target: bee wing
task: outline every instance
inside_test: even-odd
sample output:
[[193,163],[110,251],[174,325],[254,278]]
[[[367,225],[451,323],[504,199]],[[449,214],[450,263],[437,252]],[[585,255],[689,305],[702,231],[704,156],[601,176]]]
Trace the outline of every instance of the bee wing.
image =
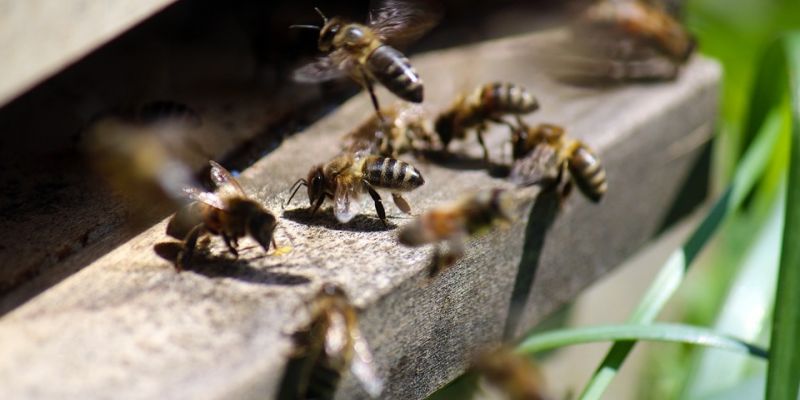
[[385,43],[395,46],[402,46],[413,42],[434,27],[439,21],[443,14],[441,5],[433,1],[419,0],[373,0],[370,7],[369,25]]
[[187,196],[193,200],[203,203],[221,210],[226,210],[227,208],[224,201],[215,193],[205,192],[195,188],[191,187],[183,188],[183,191]]
[[211,166],[210,175],[213,182],[216,186],[218,195],[223,198],[234,197],[241,197],[247,195],[235,177],[226,169],[219,164],[212,160],[209,161]]
[[366,341],[361,334],[359,329],[356,327],[351,330],[351,337],[353,344],[354,353],[350,366],[351,371],[371,397],[376,398],[380,395],[383,389],[383,381],[378,375],[375,370],[373,362],[373,357]]
[[510,180],[515,183],[522,186],[530,186],[536,184],[550,184],[558,178],[559,170],[558,155],[555,148],[549,145],[541,144],[534,148],[528,155],[514,162],[510,175]]
[[354,65],[352,60],[348,57],[343,49],[339,49],[334,51],[327,56],[321,57],[314,61],[295,70],[293,74],[293,80],[297,82],[306,83],[316,83],[341,78],[347,75],[347,72],[353,69]]
[[334,195],[334,213],[338,220],[343,223],[349,222],[359,211],[361,206],[359,196],[357,189],[354,185],[340,182],[336,187]]

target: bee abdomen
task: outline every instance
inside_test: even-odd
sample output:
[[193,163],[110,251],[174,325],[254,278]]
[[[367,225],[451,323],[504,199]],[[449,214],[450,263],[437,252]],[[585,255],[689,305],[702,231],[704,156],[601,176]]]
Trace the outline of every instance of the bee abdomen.
[[592,201],[597,202],[601,200],[607,189],[606,172],[596,155],[586,146],[582,144],[575,149],[570,158],[569,163],[569,168],[575,182],[579,189]]
[[516,84],[495,82],[488,84],[483,87],[482,94],[483,104],[494,113],[511,114],[526,114],[534,111],[539,108],[538,100],[525,88]]
[[375,49],[369,56],[366,61],[367,67],[374,77],[389,90],[399,97],[407,101],[420,104],[423,100],[423,85],[421,79],[406,57],[401,52],[386,44]]
[[364,175],[369,183],[376,187],[400,191],[410,191],[422,185],[424,180],[420,172],[413,166],[405,162],[393,158],[375,157],[364,164]]
[[309,381],[307,393],[305,398],[322,400],[333,399],[341,377],[341,372],[322,363],[318,363],[314,367]]

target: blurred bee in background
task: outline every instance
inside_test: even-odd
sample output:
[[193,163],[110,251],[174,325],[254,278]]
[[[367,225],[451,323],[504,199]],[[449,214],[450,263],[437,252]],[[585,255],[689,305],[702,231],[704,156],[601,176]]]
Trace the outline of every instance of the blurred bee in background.
[[544,380],[539,370],[531,360],[523,355],[517,354],[510,348],[502,346],[494,350],[485,352],[477,358],[470,371],[477,373],[479,377],[478,387],[473,399],[518,400],[544,400],[548,398],[544,393]]
[[[435,249],[429,272],[429,277],[433,278],[443,270],[451,266],[464,255],[465,240],[470,237],[476,237],[487,233],[497,226],[510,223],[516,215],[515,202],[510,193],[502,189],[492,189],[478,192],[463,198],[453,203],[437,207],[428,211],[421,215],[413,222],[404,226],[399,233],[398,239],[401,244],[412,247],[434,244]],[[447,249],[442,249],[446,243]]]
[[366,25],[347,21],[337,17],[329,19],[318,9],[317,10],[323,20],[323,26],[303,25],[292,25],[297,28],[307,28],[319,30],[318,48],[328,55],[295,71],[294,79],[299,82],[319,82],[333,79],[348,75],[368,90],[375,110],[380,119],[384,121],[373,85],[374,80],[379,82],[391,92],[402,99],[414,103],[421,103],[423,99],[423,82],[407,58],[392,45],[411,42],[421,36],[435,25],[440,17],[440,11],[433,6],[433,2],[417,0],[383,0],[370,7],[369,19]]
[[506,115],[512,115],[520,122],[520,116],[536,111],[539,107],[537,99],[529,92],[524,87],[510,83],[493,82],[480,86],[468,95],[460,94],[449,108],[438,116],[435,122],[435,129],[440,139],[445,153],[450,142],[454,139],[465,140],[468,129],[475,129],[478,140],[483,150],[484,162],[489,163],[489,152],[484,141],[483,134],[487,127],[488,121],[508,125],[512,130],[516,128],[508,122],[501,118]]
[[347,295],[340,287],[329,283],[324,285],[313,301],[310,307],[311,321],[308,326],[294,334],[295,348],[285,372],[278,395],[279,399],[293,400],[298,399],[333,399],[342,376],[348,368],[359,381],[370,396],[377,398],[382,392],[383,382],[374,369],[373,358],[367,343],[358,326],[357,310],[349,301]]
[[191,260],[201,235],[208,233],[222,237],[228,249],[234,256],[238,258],[238,239],[250,235],[267,253],[271,244],[278,250],[274,237],[274,232],[277,226],[277,218],[258,202],[248,197],[239,183],[224,167],[213,161],[209,161],[211,165],[210,176],[217,189],[215,192],[202,191],[195,186],[183,188],[183,193],[196,202],[187,206],[173,216],[167,227],[167,234],[183,241],[183,247],[176,262],[176,269],[180,272]]
[[345,152],[358,152],[365,151],[369,153],[395,158],[404,153],[411,152],[418,154],[423,150],[429,150],[435,146],[436,138],[433,132],[431,121],[425,117],[425,113],[421,106],[415,105],[403,105],[397,104],[391,107],[385,108],[381,112],[387,120],[384,125],[377,116],[373,115],[354,130],[343,137],[344,148]]
[[292,193],[286,204],[290,202],[301,186],[306,186],[312,214],[318,210],[326,198],[334,200],[334,214],[341,223],[349,222],[359,211],[361,205],[360,198],[365,191],[371,196],[380,219],[386,226],[386,217],[381,198],[376,189],[390,190],[395,205],[404,213],[410,213],[411,208],[401,194],[415,189],[425,183],[420,172],[410,164],[393,158],[370,155],[364,152],[344,153],[325,164],[312,167],[306,179],[299,179],[291,188]]
[[[514,162],[511,169],[510,177],[511,181],[524,186],[537,184],[547,187],[555,186],[560,187],[562,198],[566,198],[571,190],[571,182],[574,182],[585,196],[594,202],[599,202],[607,191],[606,173],[599,159],[589,147],[581,141],[567,137],[564,130],[561,126],[550,124],[541,124],[535,127],[521,126],[512,134],[512,143]],[[571,174],[572,180],[567,177],[567,171]]]
[[201,155],[169,141],[185,130],[195,129],[202,124],[200,115],[186,105],[169,101],[159,101],[145,104],[137,107],[119,108],[95,116],[81,133],[81,146],[88,163],[97,174],[105,179],[113,190],[123,195],[132,209],[133,222],[146,221],[148,215],[160,208],[174,208],[185,203],[181,188],[197,185],[188,161]]
[[550,69],[562,80],[577,83],[595,83],[658,80],[669,80],[674,79],[695,48],[695,41],[682,25],[657,2],[647,2],[643,0],[601,0],[588,7],[575,21],[571,28],[572,38],[564,57],[564,48],[559,49],[562,55],[553,57]]

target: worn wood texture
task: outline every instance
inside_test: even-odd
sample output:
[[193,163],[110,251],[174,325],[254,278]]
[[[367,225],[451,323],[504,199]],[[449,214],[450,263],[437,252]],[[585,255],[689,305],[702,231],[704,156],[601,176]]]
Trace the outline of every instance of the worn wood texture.
[[[486,344],[518,335],[632,254],[658,231],[679,191],[696,189],[682,186],[710,132],[715,111],[719,68],[710,61],[695,57],[676,82],[601,89],[571,88],[548,80],[532,67],[538,48],[554,34],[535,34],[422,55],[412,60],[425,80],[426,106],[435,111],[447,106],[455,91],[493,80],[506,80],[524,85],[536,94],[544,108],[527,120],[557,122],[598,150],[608,170],[609,194],[598,206],[574,194],[560,211],[552,196],[540,196],[528,218],[522,218],[510,227],[470,243],[465,259],[428,286],[423,281],[431,249],[410,249],[396,245],[394,229],[383,230],[370,207],[346,226],[336,222],[329,209],[312,219],[305,212],[305,196],[283,212],[278,240],[295,248],[288,256],[265,256],[250,243],[237,262],[224,255],[221,241],[212,240],[210,259],[179,275],[153,251],[154,244],[167,241],[163,221],[0,319],[0,390],[4,398],[262,398],[273,396],[292,345],[288,335],[308,321],[304,305],[326,280],[341,284],[363,310],[362,328],[375,353],[378,370],[388,383],[383,399],[422,398],[461,373],[474,351]],[[338,151],[338,138],[371,113],[369,100],[362,94],[302,133],[287,139],[282,146],[243,172],[242,181],[256,196],[278,214],[288,186],[312,165],[327,160]],[[452,168],[416,161],[427,183],[407,197],[416,214],[479,187],[512,187],[479,168]],[[364,391],[348,376],[337,394],[340,399],[366,398]],[[486,138],[496,158],[501,156],[508,131],[495,128]],[[387,202],[391,228],[409,221]],[[508,321],[514,303],[526,305],[519,320]],[[481,150],[471,141],[462,149],[477,157]]]
[[61,69],[173,2],[175,0],[142,0],[133,2],[122,0],[93,1],[89,0],[65,0],[55,1],[37,0],[27,1],[1,0],[0,5],[0,46],[3,50],[4,71],[0,78],[0,105],[4,104],[31,87]]

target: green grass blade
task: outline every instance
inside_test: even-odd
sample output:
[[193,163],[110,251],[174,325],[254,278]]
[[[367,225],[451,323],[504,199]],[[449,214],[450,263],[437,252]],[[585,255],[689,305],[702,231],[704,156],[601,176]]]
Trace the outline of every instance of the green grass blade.
[[635,341],[639,340],[665,342],[673,342],[710,347],[747,354],[765,359],[767,358],[767,350],[729,336],[717,333],[709,329],[683,324],[657,323],[655,324],[628,324],[574,328],[551,331],[534,335],[521,342],[515,351],[527,355],[564,346],[606,341]]
[[785,37],[782,42],[786,57],[786,66],[789,76],[790,93],[792,102],[792,133],[786,199],[787,206],[784,224],[782,248],[773,322],[773,327],[770,345],[774,355],[770,360],[767,373],[766,400],[794,400],[798,398],[798,387],[800,383],[800,75],[800,33],[795,33]]
[[[753,144],[747,151],[735,173],[732,184],[714,205],[709,213],[680,249],[676,250],[669,258],[651,285],[629,320],[630,323],[643,324],[652,322],[670,297],[674,294],[692,262],[703,247],[712,237],[727,215],[738,208],[764,172],[780,136],[781,121],[779,112],[772,112],[768,116]],[[614,344],[582,393],[580,399],[599,399],[634,346],[632,341],[619,341]]]

